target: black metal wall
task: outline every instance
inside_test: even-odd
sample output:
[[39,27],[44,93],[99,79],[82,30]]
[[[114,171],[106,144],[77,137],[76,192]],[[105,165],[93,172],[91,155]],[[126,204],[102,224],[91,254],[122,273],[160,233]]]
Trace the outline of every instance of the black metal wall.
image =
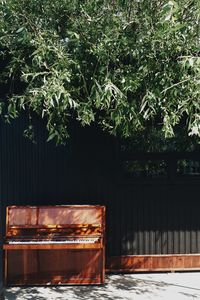
[[200,217],[199,219],[200,204],[198,199],[199,187],[179,184],[161,184],[157,185],[145,184],[139,184],[132,187],[123,187],[117,191],[116,197],[112,207],[115,212],[115,227],[111,225],[112,229],[110,235],[110,253],[114,255],[151,254],[200,253]]
[[147,254],[200,253],[200,220],[199,216],[200,206],[199,198],[200,190],[199,180],[191,181],[136,182],[128,183],[120,181],[120,164],[116,149],[116,143],[114,139],[95,128],[80,128],[76,125],[72,126],[71,133],[71,138],[65,146],[56,147],[53,142],[46,143],[46,134],[42,124],[38,121],[36,127],[36,145],[25,139],[22,134],[26,120],[16,120],[10,125],[1,124],[1,200],[5,209],[6,205],[16,204],[25,205],[30,204],[34,205],[51,204],[105,204],[107,208],[107,254],[111,256],[116,255]]
[[2,241],[3,243],[2,234],[2,212],[1,199],[0,202],[0,298],[1,300],[1,296],[3,285],[3,256],[2,243],[3,245]]

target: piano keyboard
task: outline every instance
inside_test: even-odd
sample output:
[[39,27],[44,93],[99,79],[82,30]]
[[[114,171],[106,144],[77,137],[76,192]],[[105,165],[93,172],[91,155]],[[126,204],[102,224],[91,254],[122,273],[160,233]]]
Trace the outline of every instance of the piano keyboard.
[[8,244],[77,244],[82,243],[87,244],[99,242],[99,238],[84,238],[82,239],[73,239],[57,240],[26,240],[28,241],[15,240],[7,241]]

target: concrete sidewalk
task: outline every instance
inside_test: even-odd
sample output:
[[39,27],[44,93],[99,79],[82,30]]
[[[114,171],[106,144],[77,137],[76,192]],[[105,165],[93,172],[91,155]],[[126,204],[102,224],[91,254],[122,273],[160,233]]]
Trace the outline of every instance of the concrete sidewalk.
[[185,300],[200,299],[200,272],[189,272],[185,273],[165,273],[143,274],[108,275],[106,279],[106,284],[103,286],[70,286],[48,287],[31,287],[25,288],[15,287],[6,289],[4,295],[4,300],[74,300],[91,300],[95,299],[102,300],[112,300],[116,299],[123,300],[147,300],[151,299],[156,300]]

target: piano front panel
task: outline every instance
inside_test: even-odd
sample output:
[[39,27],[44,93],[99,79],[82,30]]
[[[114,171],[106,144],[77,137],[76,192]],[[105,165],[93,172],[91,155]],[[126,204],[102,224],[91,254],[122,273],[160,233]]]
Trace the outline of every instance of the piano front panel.
[[23,226],[23,227],[27,226],[31,227],[36,226],[51,226],[59,224],[59,226],[67,225],[80,224],[80,225],[85,224],[102,224],[103,222],[102,209],[98,206],[83,206],[85,207],[77,206],[49,206],[27,207],[11,206],[7,208],[7,221],[8,219],[7,227],[8,231],[11,226]]
[[23,226],[32,225],[36,225],[37,223],[37,208],[35,207],[19,207],[13,206],[7,208],[7,228],[9,228],[11,226],[16,226],[20,225]]
[[38,220],[38,224],[44,225],[47,224],[58,224],[62,225],[69,224],[101,224],[102,222],[102,216],[101,212],[98,208],[92,207],[87,207],[83,208],[77,207],[65,207],[59,208],[61,207],[48,208],[43,207],[39,208]]
[[7,250],[7,285],[32,285],[39,284],[40,285],[53,284],[97,284],[103,281],[104,274],[103,273],[103,249],[84,249],[86,250],[65,249],[61,250],[57,249],[49,251],[44,249],[42,250],[25,249],[23,250]]

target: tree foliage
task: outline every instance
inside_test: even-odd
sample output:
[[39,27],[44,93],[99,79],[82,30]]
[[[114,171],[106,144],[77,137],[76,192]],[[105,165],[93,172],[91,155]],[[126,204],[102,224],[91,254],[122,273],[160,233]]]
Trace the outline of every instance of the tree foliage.
[[68,125],[71,119],[76,119],[84,126],[95,122],[112,134],[127,137],[131,136],[148,128],[155,128],[161,132],[167,137],[175,136],[177,128],[182,128],[190,136],[200,137],[200,27],[200,0],[178,0],[174,1],[158,0],[13,0],[0,0],[0,56],[2,69],[0,80],[7,88],[5,97],[1,102],[1,111],[7,121],[17,117],[23,110],[29,111],[30,118],[33,112],[45,119],[49,135],[49,140],[54,139],[58,142],[64,142],[68,135]]

